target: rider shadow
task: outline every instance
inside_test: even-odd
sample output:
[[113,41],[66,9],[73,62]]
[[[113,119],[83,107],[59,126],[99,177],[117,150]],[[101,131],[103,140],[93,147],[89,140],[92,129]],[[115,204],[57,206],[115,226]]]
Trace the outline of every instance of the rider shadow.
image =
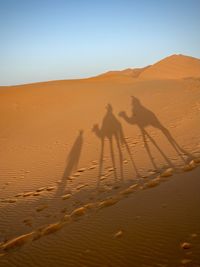
[[169,166],[173,166],[172,162],[170,160],[158,145],[151,135],[146,131],[146,127],[151,126],[161,131],[172,147],[176,152],[183,162],[186,163],[186,161],[183,155],[188,155],[186,156],[190,157],[192,156],[188,153],[182,148],[180,146],[176,141],[168,130],[159,120],[154,113],[150,110],[143,106],[139,99],[133,96],[132,97],[132,112],[131,117],[127,116],[126,112],[122,111],[118,114],[128,123],[134,125],[134,124],[138,126],[141,132],[145,148],[152,164],[155,169],[157,169],[157,166],[155,162],[147,141],[147,137],[155,147],[160,153]]
[[107,111],[103,119],[102,124],[100,129],[98,125],[99,124],[95,124],[92,129],[92,130],[101,141],[101,148],[99,164],[99,173],[98,178],[97,187],[99,186],[101,177],[102,175],[103,167],[104,149],[105,143],[105,139],[108,139],[110,148],[110,152],[112,163],[114,174],[115,181],[119,180],[118,179],[115,156],[114,154],[114,150],[113,141],[115,140],[117,147],[119,155],[120,171],[121,180],[125,179],[124,178],[123,169],[123,159],[122,146],[124,145],[128,154],[130,158],[136,173],[138,176],[138,171],[132,156],[128,145],[124,137],[123,129],[122,128],[121,124],[118,120],[113,113],[113,111],[112,107],[109,103],[106,107]]
[[67,162],[62,178],[60,183],[59,184],[55,195],[58,197],[64,194],[65,189],[67,184],[67,181],[72,172],[77,169],[79,161],[82,148],[83,144],[83,130],[80,130],[78,135],[69,153],[67,158]]

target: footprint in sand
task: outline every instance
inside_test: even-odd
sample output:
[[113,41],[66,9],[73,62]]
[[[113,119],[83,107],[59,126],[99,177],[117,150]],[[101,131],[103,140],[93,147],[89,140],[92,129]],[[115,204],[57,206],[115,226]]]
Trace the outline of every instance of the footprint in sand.
[[107,174],[106,172],[104,176],[107,177],[111,176],[112,172],[108,172]]
[[159,175],[164,178],[166,177],[169,177],[173,175],[174,169],[173,168],[169,168],[167,169]]
[[39,192],[35,192],[34,191],[33,196],[39,196],[41,194]]
[[77,172],[73,174],[74,177],[78,177],[82,174],[79,172]]
[[187,250],[191,248],[192,247],[191,243],[187,242],[184,242],[180,244],[180,247],[185,250]]
[[195,238],[199,236],[195,233],[194,233],[190,235],[192,237],[190,238]]
[[8,203],[14,203],[18,200],[14,199],[8,199],[8,201],[7,199]]
[[91,170],[96,168],[97,166],[98,165],[93,165],[89,167],[88,166],[88,170]]
[[51,186],[46,188],[47,191],[51,191],[55,189],[55,186]]
[[80,168],[80,169],[76,171],[78,172],[83,172],[87,169],[85,168]]
[[71,198],[72,195],[68,193],[68,194],[63,195],[62,198],[64,200]]
[[190,259],[182,259],[181,261],[181,265],[182,264],[186,266],[189,266],[187,265],[193,261]]
[[35,211],[39,212],[43,211],[43,210],[48,208],[48,205],[41,205],[35,209],[37,210]]
[[183,171],[185,172],[190,171],[197,167],[197,165],[194,160],[192,160],[188,163],[190,164],[188,164],[183,167]]
[[115,196],[117,197],[112,197],[103,201],[99,202],[98,207],[100,209],[110,206],[114,205],[115,204],[121,199],[120,196]]
[[123,233],[123,232],[124,231],[120,230],[118,231],[114,234],[114,238],[118,238],[122,237]]
[[15,197],[20,197],[24,195],[24,193],[19,193],[14,196]]
[[158,186],[160,183],[160,177],[156,177],[158,178],[155,178],[149,181],[144,184],[144,188],[150,188]]
[[86,214],[86,208],[85,207],[81,207],[76,209],[71,213],[71,216],[72,218],[76,218],[82,216]]
[[59,230],[63,227],[65,223],[63,222],[56,222],[58,223],[51,224],[47,226],[42,229],[41,230],[38,237],[39,237],[51,234],[58,231]]
[[47,187],[42,187],[40,188],[39,188],[35,191],[37,192],[41,192],[47,189],[45,188]]
[[131,194],[135,191],[137,190],[135,189],[137,189],[139,185],[137,184],[135,184],[128,187],[128,188],[120,192],[121,195],[125,196]]
[[0,246],[0,249],[3,249],[5,251],[9,251],[7,250],[13,249],[17,247],[19,247],[25,244],[33,239],[35,232],[33,232],[23,235],[20,236],[12,239],[4,243]]
[[88,184],[82,184],[78,186],[77,185],[76,190],[79,190],[83,188],[88,186]]
[[33,221],[32,223],[32,218],[27,218],[23,220],[23,223],[27,226],[32,227]]
[[23,197],[28,197],[33,195],[35,193],[33,192],[27,192],[23,194]]

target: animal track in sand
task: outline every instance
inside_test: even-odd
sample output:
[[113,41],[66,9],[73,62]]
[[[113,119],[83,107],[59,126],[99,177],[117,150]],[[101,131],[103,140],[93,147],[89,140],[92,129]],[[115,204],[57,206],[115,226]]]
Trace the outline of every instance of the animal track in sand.
[[123,233],[123,232],[124,231],[120,230],[114,234],[114,238],[118,238],[122,237]]
[[23,196],[23,193],[19,193],[14,196],[15,197],[19,197]]
[[106,179],[106,176],[101,176],[100,179],[102,181]]
[[23,197],[28,197],[33,195],[35,193],[33,192],[27,192],[23,194]]
[[82,174],[79,172],[77,172],[73,174],[74,177],[78,177]]
[[43,210],[48,208],[48,205],[41,205],[37,207],[36,210],[38,212],[44,211]]
[[[5,199],[0,199],[0,202],[9,203],[13,203],[17,201],[16,198],[24,197],[24,198],[33,196],[35,196],[33,197],[42,195],[40,194],[46,192],[50,192],[56,189],[56,186],[47,186],[49,187],[44,186],[39,188],[34,191],[27,192],[23,193],[18,193],[12,197]],[[77,177],[81,175],[86,169],[87,168],[80,168],[74,175],[74,177],[72,176],[68,177],[69,180],[72,180],[75,177]],[[79,190],[82,188],[89,185],[81,185],[80,188],[75,188]],[[55,183],[59,184],[63,181],[59,180]]]
[[78,172],[83,172],[87,169],[85,168],[81,168],[76,171]]
[[[14,238],[10,240],[4,242],[0,244],[0,255],[5,255],[7,251],[11,250],[15,248],[20,247],[27,243],[27,242],[34,241],[46,235],[52,234],[61,229],[68,223],[75,221],[85,215],[89,212],[100,210],[100,209],[109,207],[117,203],[124,198],[133,193],[137,191],[142,189],[149,188],[159,185],[163,178],[170,177],[173,173],[173,169],[168,168],[159,176],[146,182],[143,187],[138,184],[132,184],[127,188],[120,191],[114,195],[103,200],[96,201],[87,203],[84,205],[80,202],[82,206],[74,209],[70,214],[65,214],[60,221],[46,226],[43,226],[31,232]],[[49,207],[46,205],[42,205],[37,208],[37,211],[41,211]],[[26,218],[23,222],[28,225],[32,223],[30,218]],[[121,231],[118,235],[121,236]],[[199,162],[199,158],[197,161]],[[66,210],[63,211],[66,212]],[[196,235],[193,236],[196,237]]]
[[195,162],[195,160],[192,160],[188,163],[190,164],[188,164],[183,167],[183,171],[186,171],[184,172],[189,171],[190,171],[197,167],[198,163],[199,158],[198,160],[197,158]]
[[[19,193],[15,195],[12,197],[4,199],[0,199],[0,202],[5,203],[9,203],[11,204],[16,202],[18,198],[23,197],[23,198],[40,196],[42,193],[46,192],[50,192],[57,188],[55,187],[57,186],[44,186],[32,191],[23,193]],[[180,165],[180,167],[183,172],[190,171],[197,167],[200,163],[200,158],[198,153],[198,156],[194,157],[194,159],[189,162],[189,163],[182,167]],[[167,178],[173,175],[174,169],[170,168],[168,168],[162,172],[161,171],[160,176],[164,182],[163,178]],[[107,170],[105,174],[101,176],[100,180],[104,180],[113,173],[114,169],[115,168],[109,167],[105,168]],[[97,165],[93,165],[88,168],[81,168],[77,170],[76,175],[78,176],[85,171],[93,169],[97,167]],[[154,175],[154,174],[159,173],[159,170],[148,170],[151,172],[150,175]],[[147,183],[144,188],[149,187],[153,187],[153,183],[158,184],[158,180],[157,182],[154,181],[147,186]],[[79,190],[89,185],[87,184],[88,185],[83,185],[77,186],[76,190]],[[150,176],[149,175],[144,175],[140,178],[144,178],[146,179]],[[69,180],[71,180],[75,177],[71,176],[70,175]],[[58,180],[57,183],[61,183],[61,180]],[[92,163],[97,163],[97,161],[93,161]],[[126,164],[126,159],[125,162]]]
[[27,218],[23,220],[23,223],[27,226],[31,227],[33,223],[32,220],[32,218]]
[[151,180],[144,184],[144,188],[151,188],[156,186],[160,184],[161,180],[160,181],[160,177],[156,177],[158,178],[155,178]]
[[46,188],[47,187],[43,187],[39,188],[35,191],[37,192],[41,192],[45,190]]
[[55,189],[57,187],[53,186],[48,187],[46,189],[47,191],[51,191]]
[[88,170],[96,169],[95,168],[99,165],[90,165],[92,166],[88,167]]
[[14,203],[18,200],[15,199],[8,199],[8,203]]
[[90,185],[86,184],[82,184],[78,186],[77,185],[76,190],[79,190]]
[[68,193],[68,194],[63,195],[62,198],[64,200],[71,198],[72,195]]
[[[89,210],[92,211],[104,208],[111,206],[115,204],[125,197],[139,190],[150,188],[154,187],[158,185],[164,180],[169,177],[173,175],[175,169],[169,168],[161,172],[161,173],[158,177],[151,179],[143,184],[143,186],[136,184],[131,185],[125,189],[120,191],[111,197],[106,199],[92,202],[84,205],[82,203],[78,203],[84,206],[77,208],[69,214],[65,214],[61,221],[57,222],[57,223],[46,226],[39,230],[36,230],[27,234],[20,236],[4,242],[0,244],[0,255],[5,255],[5,252],[16,247],[19,247],[30,241],[36,240],[48,234],[51,234],[59,230],[68,222],[72,222],[78,218],[86,214]],[[47,187],[42,187],[32,192],[20,193],[15,195],[15,198],[32,196],[37,195],[46,191],[52,191],[57,187],[53,186]],[[189,170],[192,170],[200,164],[200,157],[195,157],[187,166],[189,165]],[[32,226],[32,222],[30,218],[23,219],[24,224],[31,227]],[[11,199],[1,199],[1,202],[12,203],[16,202],[16,199],[9,198]],[[40,205],[35,211],[40,212],[49,207],[46,205]],[[88,185],[79,185],[79,190]],[[101,177],[104,179],[106,178],[106,174]],[[184,166],[181,171],[186,171]],[[112,173],[111,167],[108,174]],[[89,199],[94,200],[94,198],[92,197]],[[64,213],[66,212],[66,208],[63,212]],[[72,194],[65,194],[68,195]]]
[[41,194],[38,192],[34,192],[33,196],[39,196]]

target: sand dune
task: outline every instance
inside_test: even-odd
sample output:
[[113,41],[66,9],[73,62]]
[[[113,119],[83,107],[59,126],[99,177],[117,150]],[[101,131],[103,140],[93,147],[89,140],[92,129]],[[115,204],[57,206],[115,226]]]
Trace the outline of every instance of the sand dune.
[[146,66],[148,67],[140,68],[135,68],[133,69],[129,68],[124,70],[118,71],[109,71],[100,75],[94,78],[99,79],[109,79],[114,78],[118,76],[125,76],[130,77],[135,79],[139,77],[141,74],[143,72],[151,66]]
[[141,79],[178,79],[192,77],[200,77],[200,60],[196,58],[191,57],[182,55],[172,55],[154,64],[149,68],[142,72],[140,76]]
[[137,68],[131,69],[131,68],[120,71],[110,71],[101,75],[100,75],[95,78],[102,79],[116,79],[120,77],[126,78],[141,79],[155,80],[172,79],[179,79],[197,77],[195,78],[200,78],[200,59],[195,58],[183,55],[176,55],[176,54],[165,58],[158,62],[152,65],[142,68]]
[[199,122],[200,116],[200,81],[199,60],[180,55],[167,58],[145,69],[138,70],[130,69],[120,72],[113,72],[90,79],[55,81],[17,86],[0,87],[0,167],[0,266],[133,266],[200,266],[199,254],[200,244],[199,212],[200,130]]

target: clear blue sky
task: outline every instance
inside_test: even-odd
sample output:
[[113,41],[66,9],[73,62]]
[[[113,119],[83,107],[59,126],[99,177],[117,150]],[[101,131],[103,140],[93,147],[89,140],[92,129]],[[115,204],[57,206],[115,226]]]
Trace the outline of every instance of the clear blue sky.
[[189,55],[200,58],[200,0],[74,0],[0,0],[0,85],[10,85],[49,80],[88,77],[110,70],[144,66],[152,63],[171,54],[178,53]]

